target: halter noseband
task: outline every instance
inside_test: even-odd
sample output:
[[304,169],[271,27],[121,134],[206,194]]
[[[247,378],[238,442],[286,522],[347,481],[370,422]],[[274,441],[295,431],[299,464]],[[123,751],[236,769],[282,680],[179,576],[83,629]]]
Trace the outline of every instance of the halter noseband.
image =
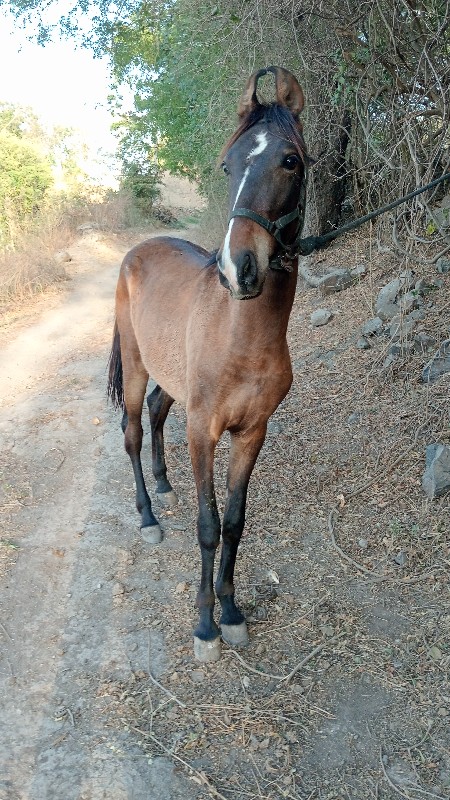
[[[250,219],[258,224],[266,230],[276,241],[280,245],[282,252],[275,255],[269,263],[269,266],[273,269],[291,272],[293,267],[288,263],[292,261],[300,254],[300,241],[304,220],[304,210],[299,204],[294,211],[282,216],[274,221],[270,221],[256,212],[246,208],[238,208],[234,210],[229,217],[229,221],[236,217],[244,217]],[[298,223],[293,242],[289,244],[283,243],[282,234],[283,230],[291,223],[298,219]]]

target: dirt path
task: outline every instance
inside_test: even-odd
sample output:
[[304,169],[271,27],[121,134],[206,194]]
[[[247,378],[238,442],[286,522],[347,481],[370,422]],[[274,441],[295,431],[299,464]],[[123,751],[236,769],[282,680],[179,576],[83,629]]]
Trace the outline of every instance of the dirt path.
[[[354,341],[367,309],[367,287],[362,284],[328,300],[335,319],[326,329],[310,329],[309,313],[322,302],[316,293],[300,287],[292,317],[291,340],[296,385],[273,419],[252,480],[247,527],[238,564],[239,599],[250,622],[251,646],[240,657],[226,647],[221,663],[200,667],[193,662],[191,640],[198,569],[195,524],[196,508],[182,411],[174,408],[168,418],[167,459],[181,503],[173,512],[158,512],[166,535],[162,545],[153,549],[140,541],[131,469],[123,449],[118,416],[105,403],[106,362],[111,340],[114,290],[120,258],[130,243],[94,233],[73,246],[74,278],[60,300],[6,343],[0,357],[0,412],[1,458],[0,549],[4,565],[0,620],[0,800],[191,800],[248,798],[348,800],[447,798],[450,790],[449,691],[448,502],[424,506],[420,492],[420,452],[411,450],[415,417],[425,397],[423,388],[374,374],[375,351],[355,354]],[[330,541],[326,515],[337,496],[387,469],[393,454],[409,447],[408,456],[390,482],[382,478],[343,512],[336,534],[340,545],[367,573],[340,558]],[[217,470],[220,506],[227,449],[226,440],[218,446]],[[443,430],[442,419],[429,410],[430,432]],[[445,395],[436,387],[433,408],[444,408]],[[149,442],[146,438],[144,469],[149,474]]]
[[[115,608],[121,592],[120,576],[129,566],[136,528],[133,510],[131,483],[128,479],[123,510],[130,520],[125,533],[119,523],[117,503],[103,503],[105,496],[113,498],[120,484],[109,476],[116,460],[123,460],[115,415],[105,416],[105,368],[113,321],[113,298],[119,263],[127,245],[93,234],[72,248],[77,275],[58,305],[17,336],[3,351],[0,359],[3,455],[2,483],[5,496],[2,538],[17,543],[17,562],[10,571],[2,591],[1,632],[2,639],[1,696],[0,797],[17,800],[124,798],[175,797],[178,783],[169,761],[160,758],[153,766],[136,756],[125,735],[117,737],[106,729],[102,713],[102,699],[90,696],[92,674],[104,681],[129,678],[132,671],[149,670],[149,657],[156,676],[164,663],[163,643],[133,633],[133,623]],[[126,765],[121,755],[125,747],[132,759]]]

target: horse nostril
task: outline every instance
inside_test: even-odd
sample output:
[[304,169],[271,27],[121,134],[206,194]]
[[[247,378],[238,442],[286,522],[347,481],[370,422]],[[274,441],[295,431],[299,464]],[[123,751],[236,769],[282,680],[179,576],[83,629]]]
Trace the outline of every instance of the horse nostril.
[[251,253],[248,252],[243,255],[239,266],[238,275],[241,283],[250,288],[255,284],[257,277],[257,266],[255,256]]

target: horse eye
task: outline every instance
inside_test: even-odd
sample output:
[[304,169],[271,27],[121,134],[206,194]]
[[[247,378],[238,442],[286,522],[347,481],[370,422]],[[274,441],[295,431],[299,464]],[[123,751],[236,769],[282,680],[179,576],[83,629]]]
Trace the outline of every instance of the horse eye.
[[289,154],[291,155],[286,156],[282,164],[283,167],[288,170],[291,171],[295,170],[298,165],[300,162],[300,160],[298,156],[293,154]]
[[225,175],[229,175],[230,173],[230,171],[225,162],[224,161],[221,165],[221,167]]

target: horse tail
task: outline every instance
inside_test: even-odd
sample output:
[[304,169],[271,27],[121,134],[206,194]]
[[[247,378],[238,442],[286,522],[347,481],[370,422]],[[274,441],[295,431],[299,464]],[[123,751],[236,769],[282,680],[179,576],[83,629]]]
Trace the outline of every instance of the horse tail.
[[107,394],[116,409],[124,409],[123,374],[122,361],[120,343],[120,335],[117,323],[115,319],[113,335],[113,342],[111,352],[109,358],[109,371],[107,389]]

